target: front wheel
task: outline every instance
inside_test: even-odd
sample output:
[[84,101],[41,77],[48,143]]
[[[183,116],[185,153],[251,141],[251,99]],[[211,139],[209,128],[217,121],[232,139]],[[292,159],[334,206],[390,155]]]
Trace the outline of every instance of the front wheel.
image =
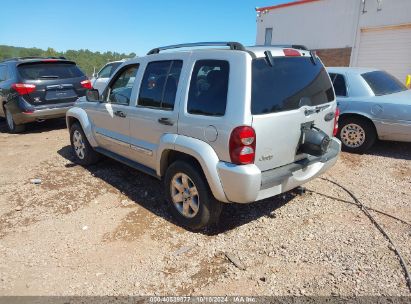
[[96,163],[99,159],[99,154],[92,148],[87,139],[81,127],[78,123],[74,123],[70,129],[70,138],[72,150],[78,164],[85,166],[90,165]]
[[10,133],[20,133],[24,131],[25,129],[25,125],[16,125],[13,118],[12,113],[7,109],[5,109],[5,113],[7,125],[8,129]]
[[348,152],[358,153],[362,153],[368,150],[374,143],[376,139],[376,132],[374,126],[368,121],[364,119],[357,117],[348,117],[339,122],[340,126],[338,136],[342,143],[342,149]]
[[172,214],[179,224],[192,230],[198,230],[215,224],[219,219],[222,209],[222,203],[216,200],[211,193],[207,183],[197,169],[191,165],[183,161],[175,161],[167,170],[165,180],[165,191],[170,207]]

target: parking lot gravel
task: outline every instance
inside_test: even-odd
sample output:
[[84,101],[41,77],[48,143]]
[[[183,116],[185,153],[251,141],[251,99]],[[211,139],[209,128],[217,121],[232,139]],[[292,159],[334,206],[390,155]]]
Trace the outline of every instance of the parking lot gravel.
[[[164,200],[162,182],[109,159],[104,159],[96,165],[85,168],[74,164],[64,119],[32,125],[26,133],[15,135],[6,133],[4,120],[0,125],[0,295],[322,295],[358,296],[363,295],[410,296],[400,263],[389,243],[353,201],[350,196],[334,184],[319,178],[309,182],[303,195],[291,192],[257,203],[246,205],[225,205],[219,225],[212,230],[194,233],[174,224]],[[411,269],[411,143],[378,143],[368,154],[358,155],[343,153],[335,167],[323,176],[348,188],[367,206],[398,218],[393,218],[375,211],[370,211],[395,242],[407,264]]]

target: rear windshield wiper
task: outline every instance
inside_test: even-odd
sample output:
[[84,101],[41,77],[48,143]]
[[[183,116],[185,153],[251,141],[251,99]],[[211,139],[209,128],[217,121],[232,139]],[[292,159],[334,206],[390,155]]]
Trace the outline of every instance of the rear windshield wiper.
[[315,51],[310,50],[309,53],[310,53],[310,57],[311,61],[313,64],[314,65],[318,64],[316,62],[316,58],[317,56]]
[[59,76],[51,75],[46,75],[38,77],[40,78],[51,79],[55,79],[59,78]]
[[271,51],[268,50],[264,52],[266,60],[270,67],[273,67],[274,63],[273,57]]

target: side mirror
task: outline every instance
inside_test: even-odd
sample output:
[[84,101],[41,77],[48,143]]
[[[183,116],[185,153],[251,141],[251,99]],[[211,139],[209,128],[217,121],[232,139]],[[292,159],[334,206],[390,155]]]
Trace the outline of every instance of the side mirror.
[[100,101],[99,96],[99,91],[96,89],[90,89],[86,91],[86,100],[89,102],[98,102]]

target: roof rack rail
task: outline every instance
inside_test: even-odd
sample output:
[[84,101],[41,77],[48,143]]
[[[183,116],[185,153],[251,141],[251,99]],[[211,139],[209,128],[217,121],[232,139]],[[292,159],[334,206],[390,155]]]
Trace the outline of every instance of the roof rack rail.
[[151,50],[146,54],[148,55],[157,54],[164,50],[180,48],[192,47],[201,46],[226,46],[230,47],[230,50],[236,50],[245,51],[245,47],[240,43],[236,42],[199,42],[195,43],[190,43],[173,45],[155,48]]

